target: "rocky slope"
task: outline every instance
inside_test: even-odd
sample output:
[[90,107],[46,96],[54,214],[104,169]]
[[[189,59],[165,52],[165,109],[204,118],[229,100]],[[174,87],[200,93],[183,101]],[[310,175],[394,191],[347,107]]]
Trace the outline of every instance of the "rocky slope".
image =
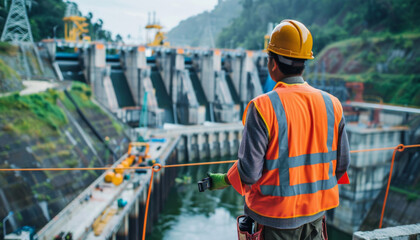
[[417,47],[420,43],[420,34],[401,34],[399,35],[386,35],[382,37],[375,37],[371,38],[364,36],[334,43],[327,46],[323,51],[316,55],[316,60],[315,64],[325,63],[325,70],[327,78],[332,79],[341,79],[353,82],[365,82],[365,91],[364,96],[366,101],[382,101],[387,103],[420,107],[420,68],[418,67],[420,63],[420,52]]

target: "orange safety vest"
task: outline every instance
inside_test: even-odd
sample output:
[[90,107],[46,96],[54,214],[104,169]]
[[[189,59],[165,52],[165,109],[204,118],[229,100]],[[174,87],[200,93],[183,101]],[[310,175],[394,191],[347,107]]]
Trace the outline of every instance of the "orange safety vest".
[[[262,216],[273,218],[291,218],[303,216],[309,216],[339,206],[339,193],[335,174],[336,166],[339,124],[343,115],[342,106],[338,99],[327,93],[314,88],[305,83],[301,84],[287,84],[279,81],[273,91],[259,96],[252,100],[256,109],[264,122],[268,131],[269,139],[262,176],[253,186],[242,184],[237,167],[237,162],[232,166],[228,173],[229,180],[236,191],[245,196],[245,200],[249,209]],[[339,183],[348,183],[348,177],[346,173],[339,181]],[[248,106],[243,115],[243,124],[247,113]]]

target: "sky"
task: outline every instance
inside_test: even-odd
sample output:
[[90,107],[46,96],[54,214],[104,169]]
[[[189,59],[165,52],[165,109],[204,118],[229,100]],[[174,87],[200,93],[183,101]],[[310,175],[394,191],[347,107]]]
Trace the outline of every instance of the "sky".
[[146,36],[146,32],[144,28],[148,20],[148,13],[156,11],[156,18],[164,27],[163,31],[167,32],[181,21],[191,16],[196,15],[204,11],[211,11],[219,0],[71,0],[78,4],[79,11],[84,15],[92,11],[94,22],[98,18],[102,19],[104,23],[104,29],[111,31],[114,37],[119,33],[128,43],[130,40],[126,37],[131,34],[131,41],[138,42],[144,41]]

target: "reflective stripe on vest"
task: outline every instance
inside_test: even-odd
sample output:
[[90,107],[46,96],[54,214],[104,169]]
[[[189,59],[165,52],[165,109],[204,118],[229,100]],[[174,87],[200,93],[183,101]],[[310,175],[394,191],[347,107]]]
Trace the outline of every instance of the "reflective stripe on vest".
[[[315,153],[302,155],[293,157],[289,157],[288,135],[288,128],[285,110],[276,90],[267,94],[273,107],[278,123],[278,131],[279,155],[277,159],[271,160],[265,160],[265,169],[270,170],[279,169],[279,175],[280,185],[261,185],[260,190],[263,195],[286,197],[304,194],[316,193],[321,190],[327,190],[332,188],[338,184],[335,176],[333,176],[334,170],[332,161],[337,159],[337,151],[332,151],[332,147],[334,138],[334,130],[335,120],[333,103],[330,97],[327,93],[320,91],[324,100],[327,113],[328,125],[327,144],[328,152]],[[314,182],[291,185],[290,182],[290,168],[298,167],[308,165],[318,164],[320,163],[329,163],[328,179],[324,180],[319,180]]]

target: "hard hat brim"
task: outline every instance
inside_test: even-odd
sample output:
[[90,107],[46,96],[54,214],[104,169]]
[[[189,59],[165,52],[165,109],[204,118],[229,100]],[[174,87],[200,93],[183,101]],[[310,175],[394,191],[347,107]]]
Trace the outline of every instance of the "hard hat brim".
[[311,54],[306,56],[292,51],[280,48],[278,48],[272,44],[269,44],[267,50],[279,55],[286,57],[301,59],[314,59],[313,53],[311,50]]

